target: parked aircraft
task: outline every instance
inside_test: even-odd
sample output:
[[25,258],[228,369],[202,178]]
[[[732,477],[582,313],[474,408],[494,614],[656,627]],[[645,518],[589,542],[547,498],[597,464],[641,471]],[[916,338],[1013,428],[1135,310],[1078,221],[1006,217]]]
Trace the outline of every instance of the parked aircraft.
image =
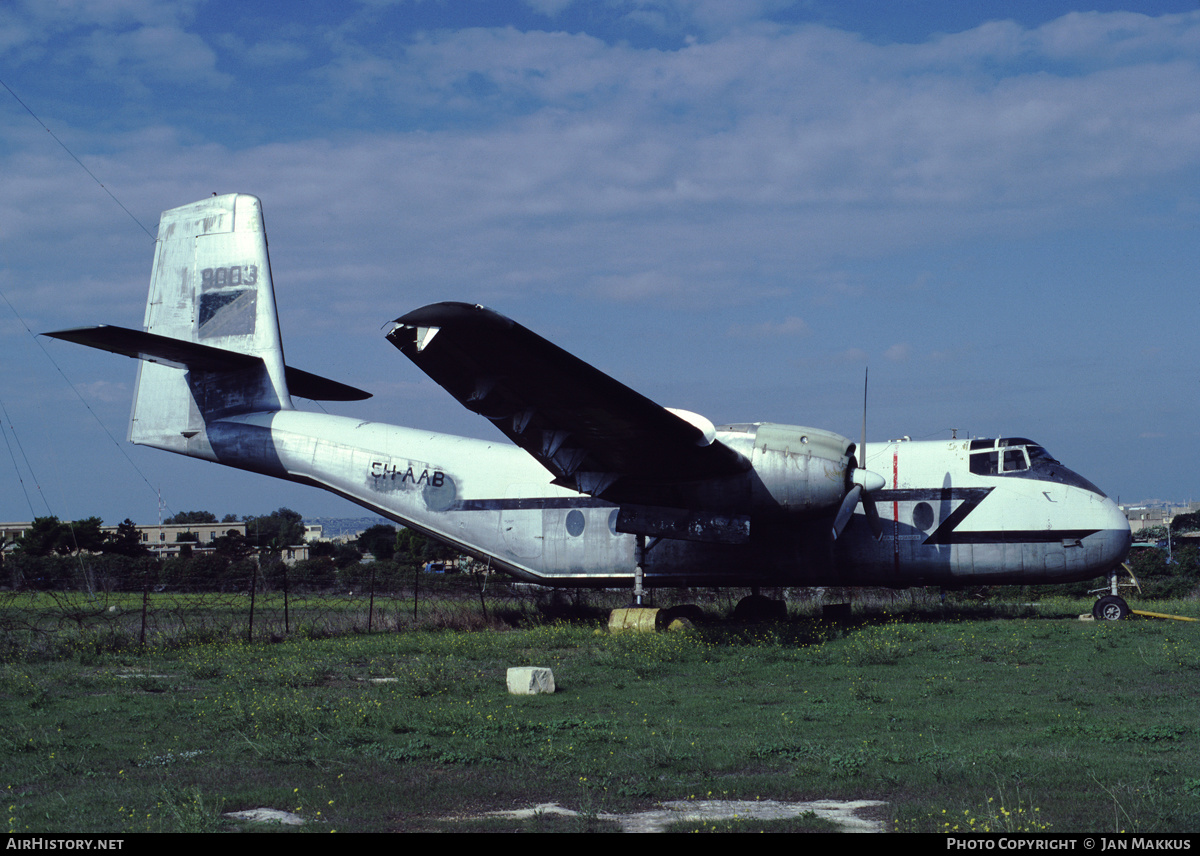
[[[140,359],[129,441],[329,490],[399,523],[435,537],[522,580],[555,586],[692,586],[961,586],[1069,582],[1114,574],[1131,544],[1129,523],[1110,498],[1031,440],[1013,437],[864,443],[818,428],[756,422],[716,426],[701,415],[662,407],[498,313],[478,305],[439,302],[399,317],[386,338],[467,408],[489,419],[515,446],[295,409],[291,397],[350,401],[369,397],[358,389],[288,367],[284,362],[260,200],[230,193],[162,213],[143,330],[101,325],[46,334]],[[1122,617],[1129,610],[1115,592],[1097,602],[1097,616]]]

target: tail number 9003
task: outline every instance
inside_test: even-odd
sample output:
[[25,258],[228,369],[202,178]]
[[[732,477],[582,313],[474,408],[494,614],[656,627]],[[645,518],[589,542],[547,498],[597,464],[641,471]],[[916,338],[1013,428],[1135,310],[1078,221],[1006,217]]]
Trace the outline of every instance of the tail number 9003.
[[257,284],[258,266],[252,264],[236,266],[201,269],[201,285],[204,290],[220,288],[232,286],[253,285]]

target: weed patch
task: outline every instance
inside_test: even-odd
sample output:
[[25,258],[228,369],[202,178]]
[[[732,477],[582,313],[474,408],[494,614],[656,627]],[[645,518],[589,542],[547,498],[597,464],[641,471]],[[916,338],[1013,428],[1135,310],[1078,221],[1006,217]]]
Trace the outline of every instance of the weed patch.
[[[63,832],[173,831],[235,828],[224,810],[266,807],[301,815],[312,829],[416,831],[449,829],[443,818],[517,805],[567,804],[575,815],[470,820],[466,828],[564,830],[613,828],[610,814],[638,812],[693,796],[745,804],[800,798],[885,799],[894,829],[944,833],[946,825],[1004,831],[1188,831],[1200,814],[1194,678],[1200,650],[1196,635],[1164,622],[1130,621],[1111,626],[1034,618],[937,620],[911,610],[830,625],[802,615],[771,627],[711,624],[684,635],[607,635],[600,623],[547,623],[523,629],[471,632],[422,630],[263,642],[171,643],[132,649],[65,629],[62,643],[44,644],[34,669],[25,654],[0,665],[0,759],[12,831]],[[560,692],[544,696],[509,696],[505,671],[516,664],[553,667]],[[711,832],[806,828],[812,819],[710,820]]]

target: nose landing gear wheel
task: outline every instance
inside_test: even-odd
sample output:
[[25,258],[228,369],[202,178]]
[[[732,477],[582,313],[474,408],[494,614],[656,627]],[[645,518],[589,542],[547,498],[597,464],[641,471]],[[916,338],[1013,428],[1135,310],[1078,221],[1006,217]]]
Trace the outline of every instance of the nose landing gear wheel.
[[1125,619],[1131,611],[1123,598],[1115,595],[1107,595],[1098,599],[1093,607],[1092,614],[1095,620],[1108,620],[1113,621]]

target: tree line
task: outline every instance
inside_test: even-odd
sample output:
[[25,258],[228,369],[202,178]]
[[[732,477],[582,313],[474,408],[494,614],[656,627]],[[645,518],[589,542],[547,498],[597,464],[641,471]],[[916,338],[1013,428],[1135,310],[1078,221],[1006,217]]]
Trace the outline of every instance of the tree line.
[[218,518],[207,511],[184,511],[163,521],[168,524],[244,523],[245,533],[233,528],[199,548],[193,532],[178,535],[179,554],[160,559],[146,546],[136,525],[128,518],[107,534],[99,517],[64,522],[53,516],[34,519],[30,528],[2,555],[2,577],[12,589],[91,589],[111,591],[154,589],[206,591],[236,591],[254,587],[267,590],[295,589],[330,590],[395,585],[428,562],[453,558],[453,550],[413,530],[382,524],[370,527],[353,540],[342,542],[315,542],[308,544],[309,558],[290,564],[282,560],[284,550],[305,543],[302,515],[284,507],[268,515]]
[[[1,553],[0,577],[13,589],[57,589],[140,590],[147,586],[161,590],[238,591],[254,587],[269,590],[361,590],[396,586],[429,562],[453,560],[457,551],[416,531],[387,524],[374,525],[349,542],[310,542],[309,558],[290,564],[283,561],[283,551],[305,541],[301,514],[282,507],[271,514],[238,518],[228,514],[220,521],[208,511],[184,511],[163,522],[173,524],[243,523],[245,534],[233,528],[196,551],[184,532],[178,556],[162,559],[151,554],[135,524],[128,518],[107,534],[97,516],[68,522],[52,517],[37,518],[11,548]],[[1182,597],[1200,590],[1200,549],[1178,545],[1170,557],[1161,549],[1135,549],[1127,561],[1141,585],[1143,598]],[[1200,530],[1200,513],[1176,516],[1171,525],[1172,534]],[[1037,591],[1081,595],[1104,581],[1063,586],[1038,586]],[[1166,538],[1166,526],[1160,531],[1140,531],[1139,539]]]

